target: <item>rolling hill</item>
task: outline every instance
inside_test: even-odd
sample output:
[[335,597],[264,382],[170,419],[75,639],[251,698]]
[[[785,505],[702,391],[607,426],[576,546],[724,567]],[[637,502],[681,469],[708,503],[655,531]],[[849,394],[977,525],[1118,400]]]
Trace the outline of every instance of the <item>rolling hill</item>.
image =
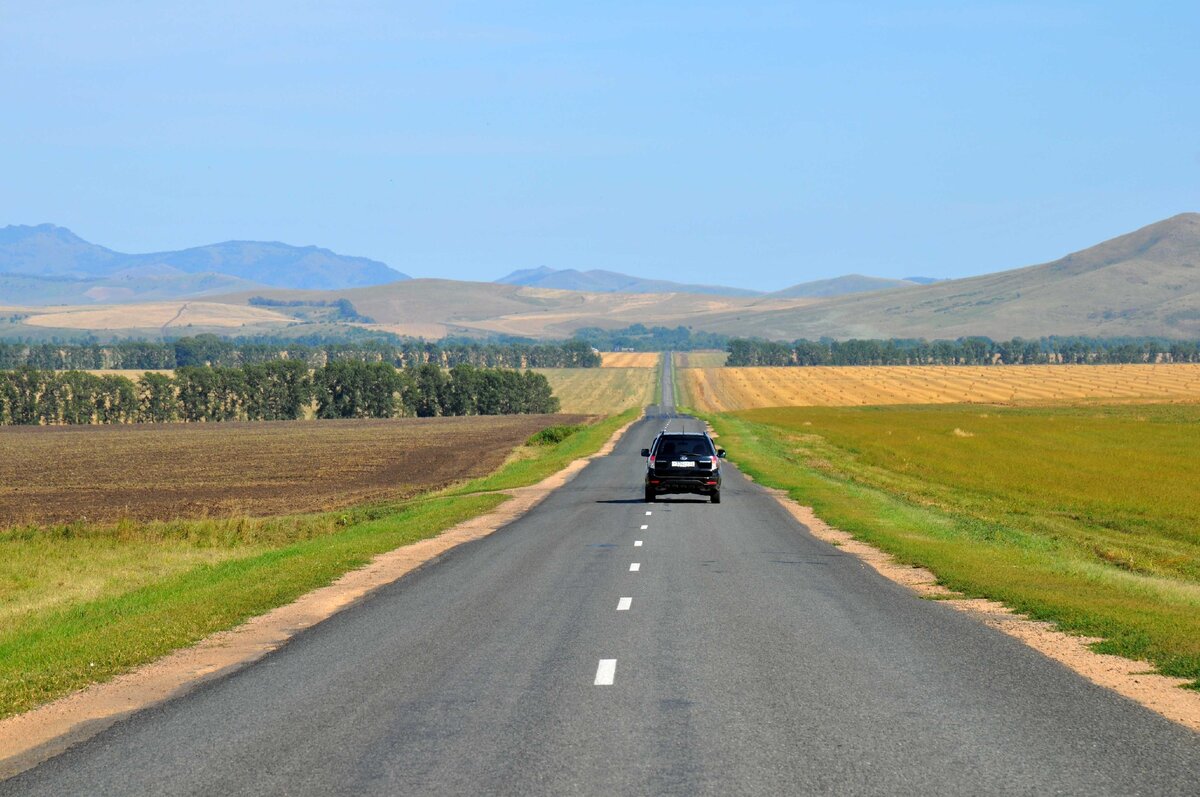
[[34,226],[15,225],[0,229],[0,297],[6,303],[31,304],[144,301],[168,298],[202,296],[269,286],[306,289],[337,289],[380,284],[409,278],[379,261],[342,255],[314,246],[298,247],[276,242],[232,241],[176,251],[141,254],[124,254],[86,241],[65,228],[49,224]]
[[[0,335],[96,331],[125,336],[211,331],[239,334],[316,331],[314,309],[343,298],[376,323],[355,326],[429,338],[457,335],[505,334],[537,338],[563,338],[582,327],[620,328],[633,324],[689,327],[732,335],[787,340],[799,338],[902,337],[947,338],[980,335],[1001,339],[1050,335],[1200,337],[1200,215],[1188,212],[1048,263],[964,279],[903,286],[895,289],[819,298],[772,295],[738,296],[674,292],[656,293],[582,292],[520,285],[429,279],[404,280],[378,286],[319,291],[254,287],[206,297],[203,305],[176,300],[177,315],[164,302],[118,305],[105,314],[93,306],[56,308],[52,311],[21,307],[0,290]],[[246,312],[256,294],[278,302],[267,312]]]
[[829,337],[905,337],[950,338],[980,334],[997,339],[1054,335],[1200,337],[1200,213],[1184,213],[1048,263],[969,278],[945,281],[899,291],[837,297],[804,307],[762,312],[752,317],[710,317],[703,319],[703,328],[735,334],[752,334],[778,339]]
[[670,281],[647,279],[605,270],[580,271],[573,269],[556,270],[544,266],[536,269],[517,270],[500,279],[495,283],[563,290],[604,293],[685,293],[730,296],[749,296],[760,295],[758,291],[730,287],[679,283]]
[[856,274],[852,274],[830,279],[804,282],[770,294],[777,297],[795,297],[820,298],[909,287],[921,284],[920,278],[908,280],[887,279]]

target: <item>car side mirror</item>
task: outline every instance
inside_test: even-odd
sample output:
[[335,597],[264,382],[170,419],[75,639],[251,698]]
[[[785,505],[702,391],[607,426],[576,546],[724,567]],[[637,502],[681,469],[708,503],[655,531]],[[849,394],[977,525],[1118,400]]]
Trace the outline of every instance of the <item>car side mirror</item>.
[[643,448],[641,451],[641,456],[644,457],[649,457],[650,455],[650,449],[648,448]]
[[717,453],[718,458],[725,458],[726,456],[726,451],[723,449],[719,449],[718,448]]

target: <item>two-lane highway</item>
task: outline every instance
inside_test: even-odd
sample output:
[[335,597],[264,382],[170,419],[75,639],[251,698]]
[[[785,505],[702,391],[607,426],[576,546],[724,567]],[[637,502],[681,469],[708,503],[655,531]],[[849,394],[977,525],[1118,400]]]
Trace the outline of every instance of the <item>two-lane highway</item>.
[[656,406],[615,447],[530,513],[486,539],[465,546],[302,635],[255,666],[123,722],[18,778],[0,784],[0,794],[901,794],[1195,794],[1200,788],[1200,738],[1097,686],[962,614],[917,597],[808,533],[761,490],[728,466],[721,505],[685,498],[645,504],[641,499],[644,462],[637,454],[674,413]]

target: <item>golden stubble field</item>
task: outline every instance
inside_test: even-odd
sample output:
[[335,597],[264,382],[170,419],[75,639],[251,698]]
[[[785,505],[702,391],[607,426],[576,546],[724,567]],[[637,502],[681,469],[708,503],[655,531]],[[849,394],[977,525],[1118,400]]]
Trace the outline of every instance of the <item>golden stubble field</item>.
[[660,358],[660,354],[656,352],[602,352],[602,368],[657,368]]
[[561,412],[594,415],[606,415],[617,414],[631,408],[650,405],[653,401],[657,370],[652,368],[561,368],[557,369],[534,369],[547,377],[555,396],[559,398]]
[[706,413],[781,406],[847,406],[968,403],[1048,403],[1088,400],[1125,401],[1200,401],[1200,364],[1158,364],[1154,365],[940,366],[679,368],[678,374],[687,405]]
[[403,419],[58,427],[0,427],[0,528],[21,524],[111,521],[270,515],[319,511],[372,500],[400,498],[492,472],[514,448],[548,425],[581,423],[582,416],[514,415]]

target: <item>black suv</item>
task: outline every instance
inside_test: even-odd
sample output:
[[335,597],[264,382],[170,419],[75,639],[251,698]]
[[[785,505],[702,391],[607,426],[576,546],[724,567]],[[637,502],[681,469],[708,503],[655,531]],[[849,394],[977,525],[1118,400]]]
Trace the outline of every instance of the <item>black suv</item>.
[[647,471],[645,481],[645,502],[653,502],[657,495],[667,493],[687,493],[708,495],[713,503],[720,503],[721,474],[720,463],[726,452],[715,447],[710,437],[705,433],[670,432],[662,431],[655,439],[650,447],[641,451],[642,456],[647,457]]

